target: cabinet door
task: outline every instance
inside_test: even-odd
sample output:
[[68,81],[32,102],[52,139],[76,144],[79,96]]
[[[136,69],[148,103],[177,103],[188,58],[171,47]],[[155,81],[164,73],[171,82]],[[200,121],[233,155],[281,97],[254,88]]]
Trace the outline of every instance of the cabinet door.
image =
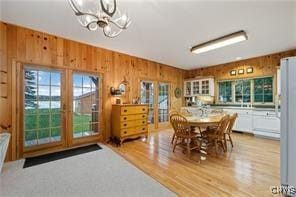
[[191,81],[186,81],[188,82],[184,82],[184,96],[191,96],[192,94],[192,86]]
[[200,93],[200,81],[192,81],[192,87],[193,95],[199,95]]
[[279,119],[274,116],[270,116],[266,115],[264,116],[253,116],[253,124],[254,130],[269,132],[281,133],[280,132],[280,119]]
[[215,91],[214,84],[214,79],[209,79],[209,94],[210,96],[214,96],[215,93],[213,92]]
[[236,121],[234,126],[234,130],[245,132],[253,133],[252,132],[252,116],[247,114],[238,114],[238,117]]
[[202,80],[201,83],[201,94],[205,95],[209,95],[210,91],[210,84],[209,80]]

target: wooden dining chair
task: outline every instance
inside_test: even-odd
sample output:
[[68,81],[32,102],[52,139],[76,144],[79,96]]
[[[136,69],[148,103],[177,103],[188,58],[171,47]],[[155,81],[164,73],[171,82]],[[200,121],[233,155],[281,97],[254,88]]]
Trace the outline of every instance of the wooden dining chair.
[[[227,151],[227,141],[230,141],[232,148],[233,146],[233,141],[231,137],[233,127],[238,116],[237,112],[236,114],[235,112],[231,117],[230,115],[229,122],[229,123],[225,133],[224,134],[225,147]],[[228,135],[228,140],[227,138]]]
[[205,133],[203,137],[208,143],[208,146],[215,146],[216,155],[218,155],[218,151],[219,145],[222,147],[224,152],[226,151],[224,137],[224,133],[226,132],[229,122],[229,115],[224,115],[226,116],[223,116],[219,123],[218,127],[214,130],[211,130],[205,131]]
[[174,153],[176,146],[181,146],[185,148],[186,148],[187,152],[188,157],[189,156],[192,150],[200,148],[197,140],[198,138],[198,134],[194,132],[192,132],[187,120],[185,117],[179,114],[174,114],[170,116],[170,121],[175,131],[175,135],[176,139],[174,140],[173,151]]
[[[169,112],[169,117],[171,117],[171,116],[175,114],[179,114],[179,112],[175,110]],[[175,130],[173,126],[173,131],[174,131],[171,141],[171,143],[172,145],[175,139]],[[170,119],[171,119],[172,118],[170,118]]]

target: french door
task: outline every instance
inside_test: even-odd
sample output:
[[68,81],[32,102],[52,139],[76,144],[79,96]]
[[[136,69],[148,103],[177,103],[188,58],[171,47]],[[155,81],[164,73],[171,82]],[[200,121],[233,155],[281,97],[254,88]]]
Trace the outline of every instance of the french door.
[[154,129],[168,125],[169,113],[169,105],[170,107],[169,98],[169,83],[164,82],[150,81],[146,80],[142,80],[140,83],[140,95],[141,103],[144,104],[148,104],[149,106],[149,111],[148,118],[149,128],[153,130]]
[[89,74],[76,72],[72,72],[72,86],[71,84],[72,90],[72,96],[69,97],[71,105],[71,121],[72,130],[70,138],[72,140],[72,144],[80,144],[88,141],[92,141],[93,137],[98,136],[100,127],[99,111],[100,107],[99,90],[99,76]]
[[31,66],[24,65],[19,67],[23,77],[19,86],[21,92],[19,101],[21,110],[19,115],[21,120],[19,124],[20,152],[20,157],[40,154],[60,150],[78,145],[82,145],[88,143],[97,142],[100,132],[100,101],[99,97],[100,77],[93,74],[76,72],[71,70],[55,69],[43,67]]

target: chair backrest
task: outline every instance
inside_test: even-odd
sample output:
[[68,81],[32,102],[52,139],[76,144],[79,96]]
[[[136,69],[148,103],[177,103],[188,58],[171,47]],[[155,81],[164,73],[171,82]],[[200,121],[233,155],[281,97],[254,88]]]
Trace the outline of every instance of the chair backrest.
[[178,114],[179,114],[179,112],[175,110],[173,110],[169,112],[169,118],[171,115]]
[[231,116],[230,116],[229,120],[229,124],[227,128],[226,133],[230,133],[228,134],[232,133],[232,130],[235,122],[238,116],[238,115],[239,114],[235,113]]
[[226,132],[227,128],[228,128],[229,120],[229,115],[225,115],[225,117],[224,115],[220,121],[219,125],[216,131],[215,132],[216,135],[220,137],[223,137],[225,132]]
[[176,135],[184,133],[186,133],[188,128],[188,123],[187,119],[183,116],[179,114],[172,114],[170,117],[170,123],[171,123]]

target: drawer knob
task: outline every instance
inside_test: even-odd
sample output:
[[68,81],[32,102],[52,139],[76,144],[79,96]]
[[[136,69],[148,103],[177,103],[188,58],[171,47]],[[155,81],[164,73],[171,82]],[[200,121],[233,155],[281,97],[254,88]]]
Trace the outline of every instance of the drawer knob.
[[126,118],[128,117],[124,117],[124,120],[128,119]]
[[127,124],[124,124],[124,126],[127,126]]
[[143,108],[142,111],[145,111],[145,108]]
[[142,128],[142,130],[145,130],[145,128]]
[[128,132],[124,131],[124,135],[125,134]]
[[142,124],[146,123],[144,122],[146,121],[142,121]]
[[145,118],[145,115],[143,115],[142,118]]
[[125,112],[127,112],[126,108],[124,111]]

